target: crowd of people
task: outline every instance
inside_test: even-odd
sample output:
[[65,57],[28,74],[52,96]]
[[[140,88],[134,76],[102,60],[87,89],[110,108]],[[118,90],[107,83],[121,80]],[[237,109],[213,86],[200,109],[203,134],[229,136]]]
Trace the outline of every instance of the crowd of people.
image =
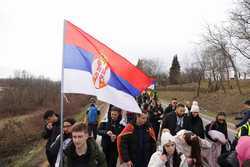
[[[184,104],[178,102],[178,99],[173,98],[168,106],[164,109],[156,93],[151,94],[144,92],[137,98],[138,104],[143,112],[138,114],[122,110],[116,106],[110,105],[108,111],[103,119],[98,122],[101,111],[97,107],[95,99],[91,98],[89,107],[86,112],[87,123],[77,122],[72,118],[68,118],[63,121],[63,159],[60,159],[60,121],[58,116],[54,111],[50,110],[46,111],[44,115],[44,119],[46,123],[44,128],[43,137],[48,140],[46,146],[46,154],[51,167],[58,166],[61,160],[66,167],[114,167],[118,166],[125,167],[206,167],[250,167],[250,100],[246,100],[243,104],[244,108],[242,121],[237,125],[238,131],[234,141],[229,141],[227,128],[226,115],[224,112],[219,112],[214,120],[205,126],[199,114],[200,108],[197,101],[190,102],[188,101]],[[97,135],[101,136],[101,143],[99,146],[96,141]]]

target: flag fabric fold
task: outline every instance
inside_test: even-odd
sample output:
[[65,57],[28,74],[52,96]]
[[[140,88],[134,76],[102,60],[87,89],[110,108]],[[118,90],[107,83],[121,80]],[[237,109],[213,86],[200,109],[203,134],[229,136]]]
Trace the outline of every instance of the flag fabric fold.
[[141,111],[134,97],[137,96],[150,85],[155,81],[150,78],[124,58],[85,32],[68,21],[65,21],[64,48],[63,64],[64,70],[63,93],[72,93],[92,95],[96,96],[100,100],[112,104],[125,110],[137,113],[140,113]]

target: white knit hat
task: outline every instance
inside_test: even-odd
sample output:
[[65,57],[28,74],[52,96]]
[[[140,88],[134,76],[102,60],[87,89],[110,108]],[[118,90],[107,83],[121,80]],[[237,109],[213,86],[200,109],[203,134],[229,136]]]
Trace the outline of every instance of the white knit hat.
[[168,143],[171,142],[175,142],[175,140],[174,136],[171,135],[170,132],[166,131],[167,132],[163,132],[161,138],[161,145],[163,146]]
[[190,113],[191,112],[199,112],[200,110],[198,104],[198,102],[197,101],[193,101],[191,109]]

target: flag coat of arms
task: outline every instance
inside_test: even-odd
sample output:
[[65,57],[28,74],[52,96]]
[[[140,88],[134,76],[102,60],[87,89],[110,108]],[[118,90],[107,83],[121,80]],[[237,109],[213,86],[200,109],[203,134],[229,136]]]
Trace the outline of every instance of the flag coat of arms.
[[64,34],[64,44],[63,67],[63,93],[72,93],[94,95],[100,100],[114,105],[128,111],[140,113],[141,111],[135,99],[139,94],[155,81],[151,78],[150,78],[128,61],[117,53],[112,50],[104,44],[100,42],[87,33],[82,30],[68,21],[65,21]]

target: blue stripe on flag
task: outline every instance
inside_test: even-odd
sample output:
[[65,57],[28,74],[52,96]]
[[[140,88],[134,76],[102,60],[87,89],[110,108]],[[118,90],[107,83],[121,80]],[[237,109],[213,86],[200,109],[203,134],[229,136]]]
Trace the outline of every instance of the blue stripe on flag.
[[[73,45],[64,44],[64,68],[80,70],[85,71],[92,73],[92,69],[93,55],[90,53],[80,48]],[[140,91],[132,86],[129,82],[118,76],[112,71],[111,72],[110,78],[107,84],[117,89],[133,96],[138,96],[140,93]]]
[[88,52],[86,52],[83,50],[73,45],[69,45],[65,44],[64,47],[64,68],[67,68],[81,70],[87,71],[91,73],[93,71],[91,70],[92,58],[93,56]]

